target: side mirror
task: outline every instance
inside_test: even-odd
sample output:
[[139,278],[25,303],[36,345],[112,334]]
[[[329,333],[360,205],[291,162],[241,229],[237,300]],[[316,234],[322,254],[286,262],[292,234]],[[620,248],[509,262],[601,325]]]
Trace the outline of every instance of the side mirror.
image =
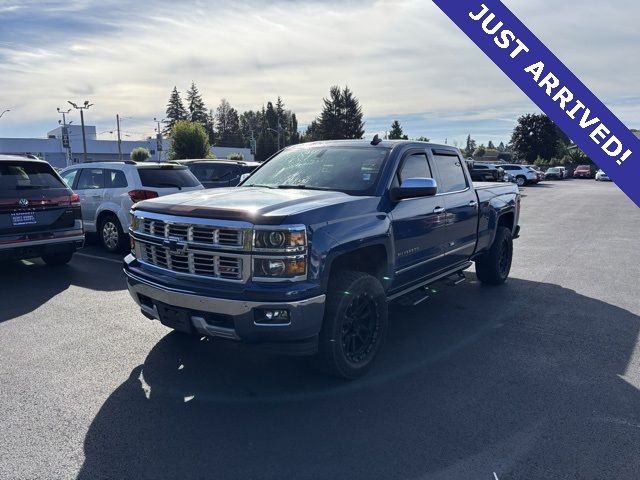
[[245,173],[241,175],[240,174],[239,184],[240,184],[250,176],[250,173]]
[[396,202],[403,199],[425,197],[434,196],[437,192],[437,184],[435,180],[431,178],[410,178],[403,181],[401,187],[395,187],[390,190],[390,197],[392,201]]

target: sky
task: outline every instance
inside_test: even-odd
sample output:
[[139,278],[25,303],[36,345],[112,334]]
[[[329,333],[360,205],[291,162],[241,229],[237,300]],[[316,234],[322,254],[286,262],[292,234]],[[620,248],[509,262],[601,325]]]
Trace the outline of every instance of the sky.
[[[279,95],[304,127],[316,117],[331,85],[348,85],[359,99],[363,110],[367,136],[388,130],[393,120],[398,119],[409,137],[425,136],[436,142],[462,145],[468,133],[480,143],[508,141],[518,116],[539,110],[430,0],[252,1],[180,1],[70,0],[64,1],[0,0],[0,111],[11,109],[0,120],[0,137],[43,137],[58,124],[57,107],[69,108],[68,100],[81,103],[87,100],[94,104],[86,114],[86,124],[96,125],[101,138],[113,138],[116,113],[122,117],[122,130],[128,140],[154,135],[154,117],[163,118],[169,94],[174,84],[183,95],[193,80],[209,108],[215,108],[224,97],[238,110],[257,109]],[[640,128],[640,64],[638,60],[640,3],[633,0],[618,0],[608,3],[592,0],[503,0],[507,6],[630,128]],[[68,119],[79,123],[78,113],[72,112]]]

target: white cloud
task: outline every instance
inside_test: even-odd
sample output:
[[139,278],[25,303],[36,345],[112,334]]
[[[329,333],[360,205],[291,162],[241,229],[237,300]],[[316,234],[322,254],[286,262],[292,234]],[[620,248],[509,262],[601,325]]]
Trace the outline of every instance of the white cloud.
[[[86,117],[100,129],[111,128],[116,112],[136,119],[130,122],[132,131],[152,134],[152,117],[162,114],[170,91],[175,83],[182,92],[195,80],[209,107],[214,107],[223,96],[240,110],[257,107],[281,94],[288,107],[296,111],[302,124],[315,117],[331,84],[349,85],[360,99],[367,118],[398,117],[424,118],[426,126],[438,119],[456,126],[448,138],[464,138],[469,127],[485,120],[504,139],[518,115],[537,109],[431,1],[324,2],[304,1],[253,2],[137,2],[88,0],[81,2],[50,3],[8,2],[0,11],[2,25],[24,10],[37,13],[18,39],[0,32],[0,58],[3,66],[0,105],[12,108],[12,116],[2,120],[2,129],[38,136],[44,118],[56,123],[55,108],[70,100],[90,99],[95,105]],[[640,6],[630,0],[620,0],[613,5],[575,0],[556,2],[510,0],[507,4],[630,127],[640,124],[637,89],[640,66],[634,59],[640,35],[636,26]]]

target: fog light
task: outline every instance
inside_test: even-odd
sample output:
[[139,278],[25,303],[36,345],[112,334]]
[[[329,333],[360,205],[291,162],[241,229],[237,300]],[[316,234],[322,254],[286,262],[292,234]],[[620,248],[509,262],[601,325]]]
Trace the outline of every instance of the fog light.
[[255,323],[260,324],[290,324],[290,318],[289,311],[285,309],[256,309],[254,315],[255,319]]

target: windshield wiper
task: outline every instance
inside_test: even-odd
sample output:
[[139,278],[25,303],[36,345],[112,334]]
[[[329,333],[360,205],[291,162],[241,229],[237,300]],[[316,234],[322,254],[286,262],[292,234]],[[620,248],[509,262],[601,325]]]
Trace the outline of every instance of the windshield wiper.
[[173,183],[158,183],[154,185],[158,187],[172,187],[177,188],[182,191],[182,187],[180,185]]
[[292,184],[286,184],[282,185],[278,185],[277,188],[282,189],[300,189],[319,190],[328,191],[333,190],[332,188],[315,186],[304,185],[302,184],[298,185]]
[[20,190],[25,189],[40,189],[51,188],[45,185],[18,185],[17,184],[16,189]]
[[251,187],[266,188],[273,189],[277,187],[275,187],[270,185],[254,184],[245,184],[247,185],[242,185],[242,187]]

